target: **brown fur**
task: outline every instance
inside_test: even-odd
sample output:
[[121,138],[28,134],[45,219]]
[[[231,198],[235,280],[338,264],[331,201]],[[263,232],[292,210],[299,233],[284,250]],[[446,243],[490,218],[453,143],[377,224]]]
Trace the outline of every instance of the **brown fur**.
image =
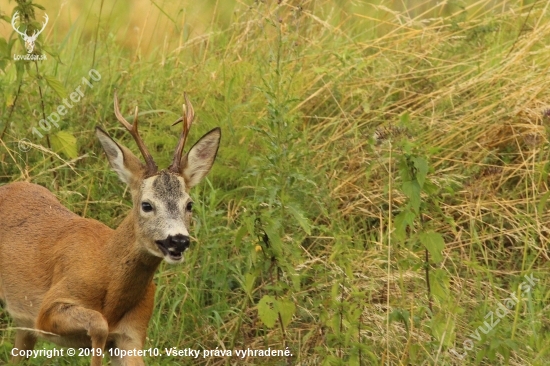
[[[144,187],[156,187],[149,196],[156,197],[158,206],[168,205],[172,208],[170,220],[185,228],[189,219],[183,211],[184,204],[189,198],[187,192],[195,183],[183,179],[184,171],[179,175],[163,171],[148,179],[151,183],[145,184],[142,165],[130,151],[114,142],[103,132],[98,132],[104,139],[102,143],[112,165],[120,152],[123,156],[124,163],[116,169],[119,176],[127,178],[135,206],[115,231],[95,220],[82,218],[65,208],[47,189],[31,183],[17,182],[0,187],[0,300],[19,328],[16,334],[15,349],[30,350],[39,336],[62,346],[104,348],[108,345],[122,349],[143,349],[149,320],[153,312],[155,288],[152,278],[163,257],[151,235],[162,235],[162,230],[146,230],[147,225],[158,225],[163,216],[151,220],[139,210],[141,197],[147,195]],[[206,175],[213,163],[219,143],[220,130],[213,130],[199,141],[197,151],[210,150],[208,156],[192,166],[186,163],[182,169],[192,174]],[[142,357],[112,358],[114,365],[144,365]],[[176,202],[162,192],[182,186]],[[102,356],[92,356],[92,366],[102,365]],[[21,356],[12,358],[13,363],[20,362]],[[175,206],[182,209],[174,213]]]
[[[33,347],[22,347],[19,338],[35,338],[38,334],[61,346],[104,348],[107,341],[113,341],[117,348],[143,348],[146,328],[153,309],[154,287],[152,277],[162,259],[151,256],[137,248],[134,238],[133,218],[130,214],[115,231],[96,221],[82,218],[67,210],[46,188],[26,182],[17,182],[0,188],[0,268],[0,298],[14,319],[16,326],[57,334],[56,336],[19,330],[16,336],[16,345],[23,349]],[[119,336],[118,332],[138,335],[137,339]],[[14,215],[13,207],[27,208]],[[90,336],[94,333],[100,334],[96,343]],[[4,243],[18,243],[18,246],[8,246]],[[101,365],[101,359],[93,364]],[[88,311],[78,315],[84,308]]]

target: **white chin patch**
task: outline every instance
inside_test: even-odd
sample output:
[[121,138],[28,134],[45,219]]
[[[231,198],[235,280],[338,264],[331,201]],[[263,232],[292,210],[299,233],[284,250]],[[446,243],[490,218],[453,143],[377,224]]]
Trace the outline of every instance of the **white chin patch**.
[[147,248],[147,252],[155,257],[163,258],[164,260],[165,256],[159,249],[155,250],[156,249]]
[[179,258],[174,256],[166,255],[163,257],[166,262],[170,264],[179,264],[183,262],[184,261],[184,257],[183,252],[182,254]]

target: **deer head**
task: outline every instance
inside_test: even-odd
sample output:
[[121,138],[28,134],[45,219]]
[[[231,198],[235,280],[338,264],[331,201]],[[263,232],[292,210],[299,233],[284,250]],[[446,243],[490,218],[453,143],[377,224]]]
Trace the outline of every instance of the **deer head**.
[[132,135],[145,161],[145,165],[128,149],[116,142],[99,127],[95,132],[102,145],[111,165],[121,180],[129,185],[133,200],[133,216],[136,222],[136,237],[140,246],[154,256],[163,258],[170,263],[180,263],[183,259],[183,253],[189,246],[189,225],[193,203],[188,191],[205,177],[214,163],[221,137],[221,130],[217,127],[206,134],[182,157],[182,153],[194,116],[193,108],[186,95],[183,117],[175,122],[183,121],[183,130],[173,156],[172,163],[167,169],[159,171],[157,166],[138,132],[138,108],[135,109],[134,120],[131,125],[120,113],[118,101],[115,93],[114,103],[116,116],[119,121]]
[[44,16],[45,20],[42,27],[39,31],[35,30],[31,36],[29,36],[24,32],[19,31],[19,30],[15,23],[19,17],[19,13],[17,10],[13,15],[11,23],[14,30],[23,37],[27,51],[29,54],[33,52],[35,45],[35,43],[38,37],[42,32],[46,26],[49,19],[46,13]]

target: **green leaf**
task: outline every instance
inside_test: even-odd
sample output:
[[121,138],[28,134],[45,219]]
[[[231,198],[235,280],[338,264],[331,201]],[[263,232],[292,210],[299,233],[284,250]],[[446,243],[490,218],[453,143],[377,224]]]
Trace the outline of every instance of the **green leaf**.
[[242,225],[238,230],[235,236],[235,241],[234,243],[235,247],[239,248],[241,245],[242,240],[246,234],[248,234],[247,226],[246,225]]
[[[300,276],[296,271],[294,267],[290,261],[290,259],[287,259],[289,260],[280,263],[280,264],[287,274],[287,275],[291,280],[293,286],[296,292],[299,292],[300,290],[301,285]],[[297,251],[290,251],[292,253]]]
[[48,46],[46,45],[44,45],[40,48],[51,56],[55,58],[57,62],[63,65],[63,63],[60,58],[59,53],[55,51]]
[[439,233],[432,231],[428,231],[420,234],[419,237],[420,241],[429,252],[431,254],[432,258],[435,263],[440,263],[443,258],[441,252],[445,247],[445,243],[443,237]]
[[356,353],[349,355],[349,358],[346,363],[349,366],[360,366],[359,357],[357,353]]
[[414,166],[416,169],[416,179],[418,182],[421,188],[424,186],[425,179],[426,179],[429,168],[427,160],[421,157],[414,157],[411,159],[414,164]]
[[545,209],[546,203],[550,195],[550,191],[547,191],[542,197],[538,205],[537,206],[537,212],[538,216],[542,218],[543,213],[547,212],[546,211]]
[[17,42],[17,38],[14,38],[8,41],[8,56],[11,60],[11,51],[13,47],[13,45]]
[[437,339],[439,343],[445,346],[450,347],[454,343],[455,337],[455,323],[452,317],[450,317],[443,313],[439,313],[432,319],[431,324],[432,335]]
[[288,210],[292,215],[305,232],[309,235],[311,235],[311,227],[307,218],[305,217],[303,212],[293,205],[288,205]]
[[256,279],[256,275],[255,275],[251,273],[247,273],[245,276],[244,283],[244,289],[247,295],[251,298],[252,298],[252,294],[254,287],[254,286]]
[[421,189],[419,183],[415,179],[411,181],[407,181],[403,182],[402,186],[402,190],[405,195],[410,199],[410,203],[415,212],[419,211],[421,200]]
[[[433,183],[429,180],[426,180],[424,183],[423,187],[422,185],[422,190],[428,195],[432,195],[436,194],[439,190],[439,187]],[[452,193],[455,193],[452,191],[453,187],[452,186],[448,186],[444,188],[446,189]]]
[[406,329],[407,334],[409,333],[410,323],[410,313],[406,310],[399,309],[395,309],[389,316],[389,320],[390,324],[393,321],[398,321],[403,323]]
[[259,302],[257,306],[258,310],[258,314],[260,319],[267,327],[272,328],[274,327],[278,317],[278,313],[275,307],[276,300],[272,297],[266,294]]
[[0,38],[0,57],[5,57],[9,58],[10,54],[9,55],[8,45],[7,41],[3,38]]
[[430,286],[431,292],[436,299],[443,303],[447,302],[449,298],[449,294],[450,282],[448,274],[444,270],[440,269],[437,269],[430,271],[429,275],[430,281]]
[[282,257],[283,244],[277,229],[276,227],[278,226],[275,222],[271,222],[263,228],[269,239],[269,243],[272,245],[270,249],[272,254],[278,258]]
[[54,77],[53,77],[45,75],[43,77],[46,81],[49,86],[53,89],[60,98],[66,98],[68,94],[66,90],[59,80],[58,80]]
[[409,160],[405,157],[401,157],[398,162],[398,167],[399,175],[403,181],[412,181],[414,177],[411,174],[409,163]]
[[6,97],[5,98],[7,107],[11,107],[13,104],[15,100],[15,95],[11,94],[12,93],[7,93]]
[[543,166],[541,174],[541,181],[546,181],[550,172],[550,162],[548,162]]
[[276,302],[276,306],[279,313],[284,327],[286,328],[289,323],[291,322],[292,318],[295,313],[296,309],[295,303],[289,300],[285,300],[281,299]]
[[417,215],[408,208],[401,212],[395,217],[394,224],[395,230],[395,234],[398,239],[403,240],[406,238],[406,231],[407,227],[412,228],[414,224],[414,220]]
[[52,145],[52,149],[56,152],[59,152],[69,158],[74,159],[78,157],[77,146],[76,138],[72,134],[68,132],[63,131],[59,131],[54,135],[50,136],[50,140]]

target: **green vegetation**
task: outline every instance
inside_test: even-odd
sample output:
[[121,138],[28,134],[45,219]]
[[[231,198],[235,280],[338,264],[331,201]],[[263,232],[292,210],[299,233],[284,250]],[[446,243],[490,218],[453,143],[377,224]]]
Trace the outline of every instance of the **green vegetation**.
[[[119,126],[113,112],[113,93],[116,88],[125,115],[139,104],[142,135],[160,166],[168,166],[182,126],[169,127],[181,112],[184,91],[188,92],[198,117],[190,142],[217,125],[223,129],[222,143],[216,163],[206,182],[195,188],[194,244],[182,267],[162,265],[157,274],[156,310],[150,324],[146,347],[205,350],[290,349],[290,357],[198,357],[166,356],[145,358],[148,365],[200,364],[209,365],[549,365],[550,337],[548,224],[550,109],[550,12],[546,1],[468,1],[384,2],[315,0],[223,2],[214,0],[171,5],[151,1],[150,12],[130,21],[122,6],[98,2],[78,10],[80,15],[58,15],[43,2],[51,20],[33,52],[47,54],[47,61],[13,61],[13,53],[26,54],[21,37],[10,32],[0,43],[0,184],[26,179],[50,188],[72,211],[116,227],[131,205],[129,193],[109,168],[92,131],[97,124],[136,151],[129,135]],[[14,337],[11,320],[0,310],[0,364],[8,359]],[[51,115],[78,86],[84,95],[46,130],[38,121]],[[89,358],[41,358],[28,362],[33,365],[87,365]],[[36,8],[36,16],[25,21],[40,27],[43,11]],[[6,20],[9,30],[12,13],[2,8]],[[40,342],[36,349],[55,347]]]

